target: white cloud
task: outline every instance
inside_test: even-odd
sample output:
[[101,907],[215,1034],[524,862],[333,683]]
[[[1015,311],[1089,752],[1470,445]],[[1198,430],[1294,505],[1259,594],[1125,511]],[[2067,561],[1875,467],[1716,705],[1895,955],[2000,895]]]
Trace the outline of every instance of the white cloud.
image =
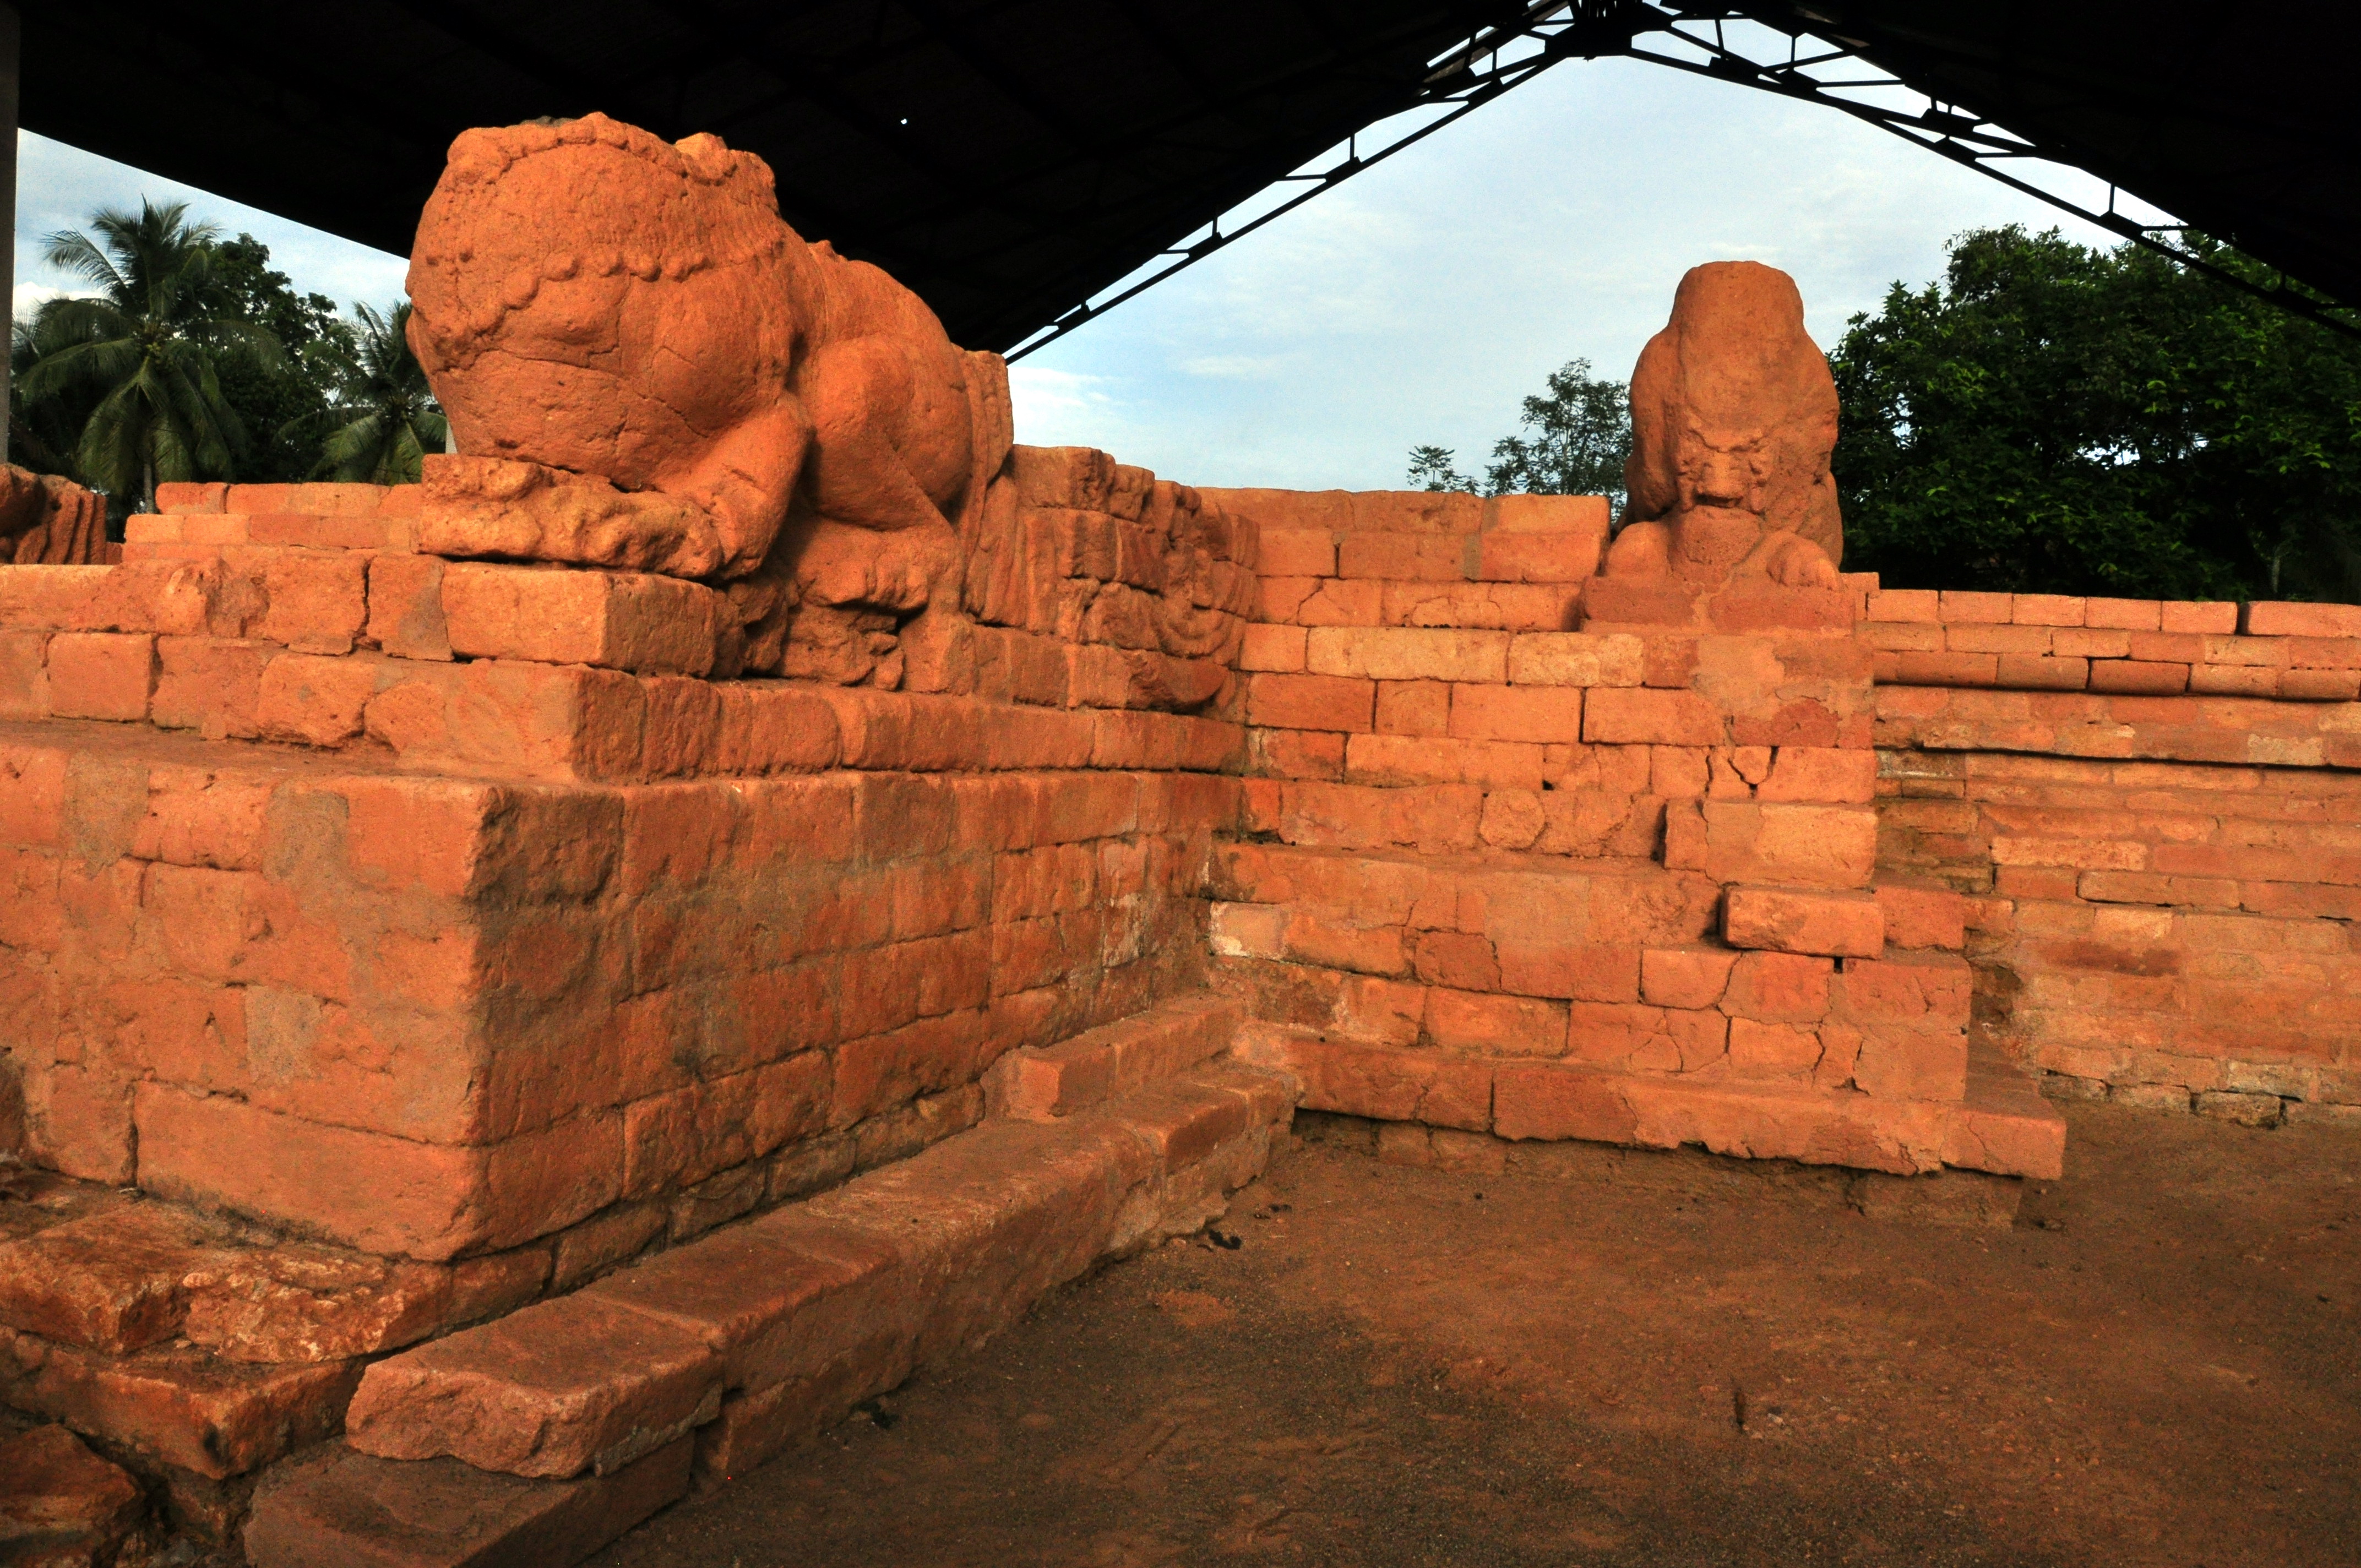
[[[1708,258],[1757,258],[1791,271],[1805,295],[1809,330],[1825,347],[1897,279],[1917,285],[1940,273],[1945,240],[1969,227],[2011,222],[2061,228],[2088,244],[2112,241],[2035,200],[1839,113],[1633,61],[1569,62],[1196,265],[1011,369],[1019,439],[1044,444],[1089,444],[1191,483],[1368,487],[1400,484],[1408,447],[1428,441],[1478,455],[1515,427],[1520,401],[1562,362],[1587,356],[1598,373],[1621,377],[1664,317],[1682,271]],[[29,135],[20,137],[16,293],[73,283],[37,264],[41,236],[83,224],[93,207],[171,199],[264,241],[301,290],[385,302],[401,293],[404,261]]]
[[1111,384],[1112,378],[1058,369],[1048,366],[1020,363],[1010,367],[1011,396],[1021,420],[1027,411],[1044,415],[1105,411],[1113,400],[1104,389]]
[[1194,356],[1179,361],[1177,367],[1185,374],[1203,378],[1240,380],[1270,380],[1292,357],[1285,355],[1212,355]]
[[11,319],[27,319],[50,299],[61,297],[91,297],[94,291],[85,288],[63,288],[51,284],[31,281],[20,281],[14,285],[11,293]]
[[85,229],[92,213],[105,207],[137,212],[142,200],[188,203],[191,219],[214,221],[225,234],[250,233],[270,248],[272,267],[288,274],[298,291],[323,293],[346,310],[357,300],[380,305],[401,297],[406,260],[27,132],[19,132],[12,298],[21,310],[25,285],[82,290],[83,281],[49,267],[40,259],[48,236],[62,230]]
[[[1017,366],[1099,377],[1125,389],[1120,427],[1097,411],[1038,410],[1019,422],[1019,439],[1054,444],[1127,438],[1117,456],[1198,484],[1400,485],[1409,446],[1427,441],[1478,454],[1516,427],[1519,401],[1565,360],[1587,356],[1599,373],[1622,377],[1664,316],[1681,272],[1702,260],[1752,257],[1791,271],[1806,299],[1808,329],[1827,346],[1896,279],[1920,284],[1941,270],[1944,240],[1965,229],[1996,223],[2058,224],[2090,244],[2107,240],[2043,204],[1839,113],[1631,61],[1568,62],[1113,312]],[[1257,375],[1208,375],[1207,368],[1252,366]]]

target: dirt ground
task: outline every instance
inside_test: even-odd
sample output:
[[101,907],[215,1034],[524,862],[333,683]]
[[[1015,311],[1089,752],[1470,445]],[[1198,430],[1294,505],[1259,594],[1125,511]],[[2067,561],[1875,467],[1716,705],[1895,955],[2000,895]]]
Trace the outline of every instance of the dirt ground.
[[2014,1223],[1971,1227],[1860,1212],[1838,1176],[1678,1156],[1585,1151],[1552,1168],[1455,1172],[1381,1162],[1352,1124],[1325,1123],[1216,1228],[1242,1245],[1173,1244],[1062,1290],[962,1367],[913,1383],[799,1453],[651,1521],[596,1561],[611,1568],[1073,1564],[1102,1568],[1233,1562],[1363,1564],[2356,1564],[2361,1543],[2361,1130],[2304,1126],[2268,1131],[2101,1106],[2073,1106],[2067,1179],[2026,1187]]

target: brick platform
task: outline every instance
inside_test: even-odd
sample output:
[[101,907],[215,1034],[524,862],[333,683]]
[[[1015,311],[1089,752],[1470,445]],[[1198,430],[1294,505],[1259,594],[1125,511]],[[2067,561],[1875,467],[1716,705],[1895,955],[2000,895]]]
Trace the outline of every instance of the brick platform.
[[[1082,1267],[1218,1213],[1301,1104],[1408,1127],[1791,1158],[1876,1172],[2056,1173],[2062,1129],[2034,1083],[2265,1121],[2361,1103],[2346,1036],[2357,631],[2336,607],[2180,606],[1830,589],[1643,590],[1597,576],[1608,517],[1597,499],[1188,490],[1088,452],[1017,448],[977,512],[955,587],[838,664],[752,679],[735,601],[696,581],[421,554],[419,493],[362,487],[170,487],[114,566],[0,566],[0,1146],[33,1162],[34,1203],[0,1206],[0,1398],[98,1442],[190,1532],[275,1562],[572,1561],[696,1484],[716,1484],[925,1363],[949,1357]],[[49,1438],[43,1465],[96,1488],[74,1528],[122,1532],[103,1472]]]
[[[1222,851],[1211,933],[1221,983],[1257,1019],[1242,1047],[1303,1078],[1308,1108],[1524,1138],[1577,1138],[1771,1156],[1907,1174],[1962,1163],[2011,1175],[2057,1173],[2063,1128],[2038,1098],[1986,1081],[2011,1070],[1995,1058],[1971,1099],[1964,902],[1940,886],[1878,883],[1872,652],[1850,634],[1872,584],[1836,590],[1644,588],[1593,576],[1607,528],[1603,509],[1580,498],[1404,501],[1219,491],[1301,576],[1264,583],[1263,618],[1244,643],[1247,762],[1241,840]],[[1496,597],[1510,561],[1525,598]]]

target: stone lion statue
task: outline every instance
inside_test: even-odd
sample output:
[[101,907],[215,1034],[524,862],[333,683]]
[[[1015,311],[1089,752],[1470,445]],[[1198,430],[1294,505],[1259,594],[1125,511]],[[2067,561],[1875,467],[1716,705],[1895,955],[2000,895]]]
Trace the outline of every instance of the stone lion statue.
[[1828,462],[1837,433],[1838,399],[1827,362],[1805,331],[1801,297],[1788,275],[1757,262],[1713,262],[1689,270],[1678,287],[1670,321],[1643,348],[1630,385],[1634,442],[1627,462],[1624,524],[1609,549],[1604,569],[1609,576],[1668,577],[1696,588],[1752,580],[1790,587],[1835,587],[1842,548],[1839,509]]
[[927,304],[878,269],[806,242],[780,218],[769,167],[705,134],[672,143],[602,115],[464,132],[423,213],[410,271],[411,341],[452,424],[457,456],[429,458],[419,543],[434,554],[560,561],[708,579],[728,587],[747,624],[748,668],[777,667],[788,620],[805,622],[805,641],[869,650],[928,600],[957,559],[956,531],[1007,455],[1011,437],[1005,364],[955,347]]

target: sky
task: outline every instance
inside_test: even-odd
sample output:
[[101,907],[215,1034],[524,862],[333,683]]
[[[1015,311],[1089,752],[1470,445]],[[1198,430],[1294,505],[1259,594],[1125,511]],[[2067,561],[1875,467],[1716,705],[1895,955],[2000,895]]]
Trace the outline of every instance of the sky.
[[[1457,450],[1461,470],[1478,473],[1494,440],[1516,431],[1521,400],[1563,362],[1585,356],[1600,374],[1622,379],[1667,312],[1681,273],[1708,259],[1757,258],[1793,274],[1806,301],[1808,329],[1825,349],[1897,280],[1917,287],[1941,275],[1946,240],[1971,228],[2015,222],[2108,245],[2103,232],[1841,113],[1634,60],[1566,61],[1013,367],[1017,438],[1037,444],[1090,444],[1190,484],[1378,488],[1401,485],[1410,446],[1430,442]],[[15,306],[72,282],[39,264],[40,238],[104,205],[179,198],[230,233],[253,232],[301,290],[382,304],[400,296],[404,261],[26,133],[20,139]]]

